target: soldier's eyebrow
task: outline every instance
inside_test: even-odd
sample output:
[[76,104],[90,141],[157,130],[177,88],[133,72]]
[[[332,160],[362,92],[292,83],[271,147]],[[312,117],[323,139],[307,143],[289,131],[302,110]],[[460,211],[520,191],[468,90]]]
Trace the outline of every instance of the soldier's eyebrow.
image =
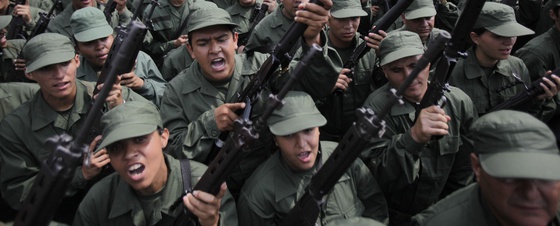
[[195,42],[207,42],[211,40],[212,39],[220,39],[228,35],[228,33],[226,32],[222,33],[224,34],[220,34],[216,36],[206,37],[197,39]]

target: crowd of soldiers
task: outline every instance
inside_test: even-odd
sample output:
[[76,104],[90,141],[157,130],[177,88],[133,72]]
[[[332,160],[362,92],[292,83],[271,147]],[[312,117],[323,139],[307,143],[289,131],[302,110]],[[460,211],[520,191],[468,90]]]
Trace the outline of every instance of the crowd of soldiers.
[[[0,70],[0,225],[13,223],[18,213],[29,207],[25,205],[45,161],[56,151],[46,140],[65,134],[78,137],[96,101],[104,104],[86,137],[87,149],[61,200],[57,200],[51,225],[174,225],[186,212],[194,225],[279,225],[292,216],[290,212],[309,190],[310,182],[332,158],[337,158],[346,135],[358,129],[356,122],[366,117],[355,110],[365,108],[377,113],[389,110],[381,119],[383,129],[368,140],[359,154],[321,201],[315,225],[560,225],[560,77],[552,73],[560,64],[560,0],[486,1],[466,40],[463,57],[447,72],[449,85],[443,94],[445,101],[426,107],[420,106],[439,67],[434,59],[426,68],[417,68],[437,37],[466,24],[455,23],[461,15],[472,11],[467,1],[414,0],[387,29],[372,32],[373,28],[397,4],[396,0],[166,0],[28,0],[24,3],[0,0],[0,46],[2,59]],[[223,162],[219,144],[244,134],[241,126],[259,125],[262,116],[266,125],[248,146],[243,146],[242,160],[234,166],[216,191],[192,190],[215,162]],[[148,30],[141,43],[131,70],[117,76],[114,85],[105,88],[102,79],[113,59],[114,43],[119,43],[123,31],[137,21],[145,24]],[[253,79],[265,71],[273,77],[260,85],[255,102],[239,101],[240,92],[253,88]],[[495,110],[500,104],[535,89],[540,89],[520,108]],[[282,105],[267,115],[272,96],[290,89],[283,98]],[[345,68],[357,48],[365,45],[369,50],[350,68]],[[299,71],[298,66],[318,45],[322,49]],[[36,27],[49,16],[45,33],[35,34]],[[289,35],[298,35],[290,46],[278,46]],[[271,61],[282,61],[278,67],[267,71]],[[294,24],[305,25],[301,33],[293,32]],[[297,72],[303,75],[293,84],[290,75]],[[286,54],[277,56],[278,48],[285,48]],[[401,98],[399,104],[391,105],[393,98]],[[97,90],[107,90],[103,100]],[[262,20],[255,20],[257,13],[264,13]],[[395,90],[400,88],[405,91],[397,97]]]

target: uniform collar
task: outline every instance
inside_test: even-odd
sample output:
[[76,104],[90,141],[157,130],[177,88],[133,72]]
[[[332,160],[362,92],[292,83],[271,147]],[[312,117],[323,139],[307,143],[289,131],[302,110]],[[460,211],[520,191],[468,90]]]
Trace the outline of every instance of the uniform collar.
[[[486,82],[487,78],[484,74],[484,72],[478,61],[476,57],[474,48],[472,46],[468,51],[468,55],[473,57],[467,57],[464,64],[465,66],[465,74],[467,79],[474,79],[482,77],[482,80]],[[504,76],[512,76],[512,66],[508,60],[499,60],[492,73],[492,75],[496,74],[500,74]],[[522,72],[517,72],[518,74]]]
[[[39,90],[36,95],[32,98],[31,103],[32,108],[31,115],[32,120],[31,123],[31,127],[33,131],[38,130],[59,119],[60,115],[47,104],[44,100],[41,91]],[[88,112],[91,106],[91,98],[87,91],[87,89],[83,83],[79,81],[76,81],[77,92],[71,112],[71,117],[72,121],[68,123],[68,128],[75,123],[84,115]],[[67,128],[60,128],[65,130]]]

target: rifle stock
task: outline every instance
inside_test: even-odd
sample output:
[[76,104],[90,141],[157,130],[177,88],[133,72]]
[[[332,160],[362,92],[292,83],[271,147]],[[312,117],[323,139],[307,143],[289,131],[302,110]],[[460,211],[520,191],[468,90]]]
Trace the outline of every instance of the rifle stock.
[[393,94],[390,98],[388,104],[376,115],[371,109],[365,108],[361,108],[357,109],[358,120],[354,124],[346,133],[336,148],[331,155],[313,177],[305,189],[305,192],[282,222],[281,226],[311,226],[315,224],[324,203],[324,198],[332,189],[340,178],[356,160],[362,151],[371,141],[374,136],[381,137],[384,132],[384,125],[383,118],[389,113],[392,106],[398,102],[403,103],[401,96],[421,71],[425,69],[432,60],[439,56],[443,49],[448,37],[444,36],[438,36],[423,55],[404,82],[399,86],[397,90],[392,90]]
[[[540,85],[540,83],[547,84],[543,80],[544,77],[554,82],[551,76],[554,75],[560,75],[560,68],[557,68],[550,74],[540,78],[532,83],[530,87],[524,92],[517,93],[517,94],[505,101],[499,104],[492,108],[489,112],[506,109],[509,109],[522,111],[526,111],[530,108],[527,108],[527,104],[533,103],[534,98],[540,95],[545,93],[543,88]],[[559,84],[555,84],[558,86]]]
[[[249,150],[253,142],[259,138],[259,133],[266,125],[266,121],[272,114],[274,110],[282,106],[282,100],[292,87],[296,81],[301,75],[308,63],[315,54],[323,50],[318,45],[314,45],[310,50],[297,65],[290,75],[290,79],[286,82],[278,94],[269,96],[267,108],[254,124],[248,119],[239,119],[234,122],[234,126],[235,130],[233,135],[228,139],[216,157],[211,163],[208,168],[195,186],[193,190],[200,190],[215,195],[219,193],[221,185],[231,174],[243,158],[245,152]],[[174,225],[186,225],[185,222],[190,222],[195,217],[185,212],[186,209],[181,205],[184,211],[177,218]],[[182,201],[182,196],[176,201],[178,202]],[[187,188],[185,194],[191,191]]]
[[[13,16],[13,17],[8,27],[7,32],[6,38],[7,40],[16,39],[26,39],[27,35],[23,29],[23,27],[25,23],[23,19],[23,17],[18,15],[19,16]],[[26,1],[27,0],[17,0],[15,1],[15,5],[14,7],[18,5],[25,5]]]

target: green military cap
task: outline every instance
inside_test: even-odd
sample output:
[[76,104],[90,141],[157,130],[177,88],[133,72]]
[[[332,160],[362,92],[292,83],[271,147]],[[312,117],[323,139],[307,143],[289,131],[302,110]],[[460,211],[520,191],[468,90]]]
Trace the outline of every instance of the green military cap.
[[485,2],[483,7],[477,20],[474,25],[474,28],[484,28],[489,31],[497,35],[505,37],[513,37],[534,34],[534,32],[528,28],[518,23],[517,23],[515,15],[513,8],[507,5],[499,3],[493,2]]
[[76,56],[75,50],[72,43],[68,37],[57,33],[44,33],[36,36],[29,40],[23,47],[22,54],[26,62],[26,73],[30,73],[40,68],[50,65],[69,61]]
[[473,125],[471,131],[473,135],[474,151],[479,157],[481,165],[485,172],[494,177],[503,178],[518,178],[552,180],[560,180],[560,154],[557,146],[555,137],[547,125],[527,113],[509,110],[503,110],[489,113],[478,119]]
[[103,140],[96,151],[100,150],[113,143],[122,140],[149,134],[155,131],[158,127],[163,128],[162,120],[160,114],[155,105],[150,102],[144,101],[130,101],[125,103],[121,104],[105,113],[101,118],[101,123]]
[[370,218],[362,217],[354,217],[350,218],[338,218],[327,223],[327,226],[349,226],[347,225],[356,226],[384,226],[386,225],[382,223]]
[[72,14],[70,22],[71,28],[75,39],[80,42],[87,42],[98,39],[107,37],[113,33],[113,30],[106,20],[106,19],[102,11],[94,7],[87,7],[77,10]]
[[281,109],[276,109],[267,121],[271,132],[275,135],[282,136],[292,134],[307,129],[322,126],[327,122],[325,118],[316,107],[314,101],[307,93],[298,91],[289,91],[284,99],[284,105]]
[[[193,5],[194,12],[190,13],[187,24],[187,33],[204,28],[217,25],[225,25],[233,27],[237,27],[237,25],[231,21],[231,18],[228,12],[218,7],[214,4],[204,3],[207,1],[196,1]],[[205,5],[198,5],[203,4]]]
[[0,18],[0,29],[3,29],[7,27],[11,21],[12,19],[12,15],[1,15]]
[[408,31],[402,30],[404,31],[394,31],[389,33],[381,42],[379,46],[379,54],[381,59],[380,66],[383,66],[396,60],[407,57],[411,56],[420,55],[424,53],[424,47],[420,38],[416,33]]
[[333,5],[330,11],[332,16],[335,18],[343,18],[358,17],[367,16],[367,14],[362,8],[360,0],[333,0]]
[[404,16],[406,20],[411,20],[419,18],[430,17],[435,16],[436,12],[435,7],[432,0],[413,0],[411,4],[407,8],[404,12]]

